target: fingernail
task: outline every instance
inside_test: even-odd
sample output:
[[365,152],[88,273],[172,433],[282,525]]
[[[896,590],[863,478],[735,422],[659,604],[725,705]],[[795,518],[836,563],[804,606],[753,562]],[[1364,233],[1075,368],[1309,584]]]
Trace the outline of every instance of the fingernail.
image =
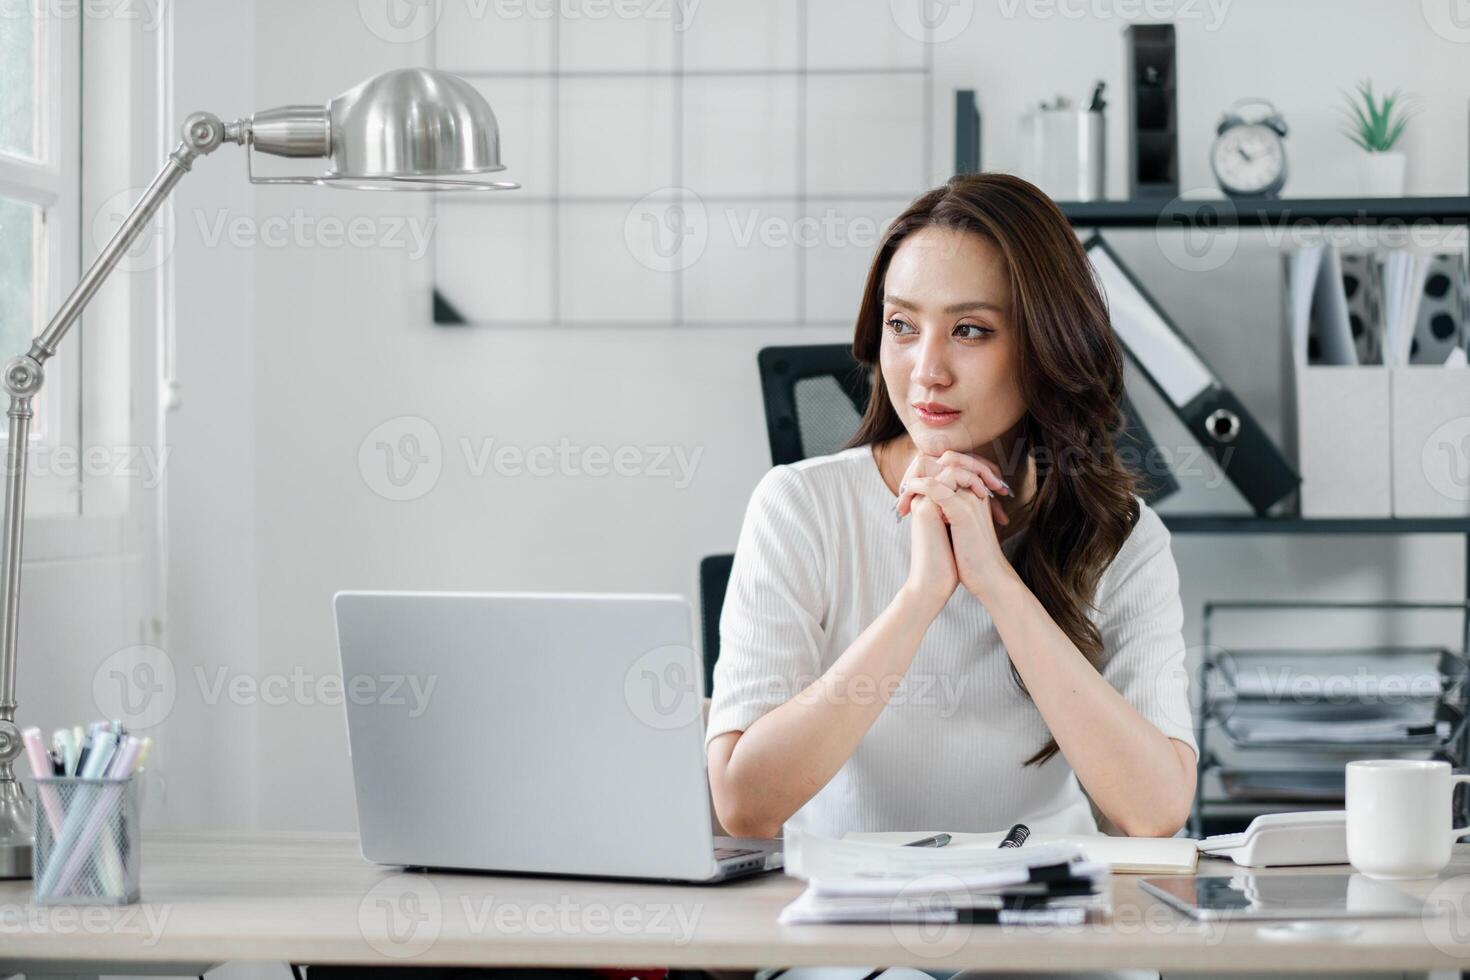
[[1009,495],[1013,495],[1012,490],[1009,484],[1006,481],[1002,480],[1000,482],[1001,488],[1005,493]]

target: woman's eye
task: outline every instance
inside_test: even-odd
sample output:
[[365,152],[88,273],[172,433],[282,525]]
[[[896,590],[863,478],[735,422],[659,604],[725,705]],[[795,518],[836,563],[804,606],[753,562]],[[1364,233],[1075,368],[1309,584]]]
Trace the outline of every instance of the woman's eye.
[[955,331],[970,331],[967,333],[958,334],[964,339],[979,339],[994,332],[991,328],[980,326],[982,325],[964,323],[956,326]]
[[904,321],[896,317],[888,319],[887,323],[892,333],[900,336],[909,325]]

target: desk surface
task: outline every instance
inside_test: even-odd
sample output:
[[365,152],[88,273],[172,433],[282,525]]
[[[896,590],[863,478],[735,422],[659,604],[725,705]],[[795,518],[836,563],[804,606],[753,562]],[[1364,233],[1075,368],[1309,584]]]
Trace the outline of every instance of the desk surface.
[[[1470,969],[1470,846],[1458,846],[1454,862],[1438,879],[1404,885],[1448,913],[1439,919],[1359,922],[1355,937],[1325,941],[1273,941],[1263,936],[1257,923],[1195,924],[1139,890],[1137,876],[1113,876],[1112,919],[1079,927],[940,926],[924,928],[881,925],[780,926],[776,913],[801,890],[801,882],[776,874],[721,885],[701,886],[403,872],[367,864],[359,855],[355,837],[341,834],[153,835],[144,842],[143,904],[126,908],[32,907],[29,881],[0,881],[0,961],[175,963],[241,960],[335,963],[757,967],[778,964],[914,965],[919,967],[1054,970],[1148,967],[1166,970],[1387,971]],[[1229,873],[1234,865],[1210,861],[1201,864],[1202,873]]]

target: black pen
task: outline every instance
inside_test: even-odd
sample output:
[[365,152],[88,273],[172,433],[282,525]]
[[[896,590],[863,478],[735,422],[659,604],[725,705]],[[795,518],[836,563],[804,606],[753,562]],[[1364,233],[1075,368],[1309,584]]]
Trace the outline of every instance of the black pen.
[[932,836],[909,842],[902,846],[915,847],[942,847],[948,844],[952,838],[950,834],[946,833],[941,833]]
[[1018,848],[1022,846],[1029,836],[1030,832],[1026,825],[1017,823],[1011,828],[997,847],[1002,848]]

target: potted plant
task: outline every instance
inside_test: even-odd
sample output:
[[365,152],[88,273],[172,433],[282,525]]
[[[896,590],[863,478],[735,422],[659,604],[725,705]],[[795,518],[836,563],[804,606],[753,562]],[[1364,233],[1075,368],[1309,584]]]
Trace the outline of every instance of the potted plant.
[[1358,83],[1356,95],[1346,93],[1348,122],[1343,128],[1344,134],[1367,152],[1362,168],[1362,191],[1368,196],[1403,196],[1405,185],[1406,158],[1404,152],[1394,149],[1408,122],[1419,108],[1418,103],[1395,90],[1381,97],[1375,96],[1371,81],[1365,80]]

